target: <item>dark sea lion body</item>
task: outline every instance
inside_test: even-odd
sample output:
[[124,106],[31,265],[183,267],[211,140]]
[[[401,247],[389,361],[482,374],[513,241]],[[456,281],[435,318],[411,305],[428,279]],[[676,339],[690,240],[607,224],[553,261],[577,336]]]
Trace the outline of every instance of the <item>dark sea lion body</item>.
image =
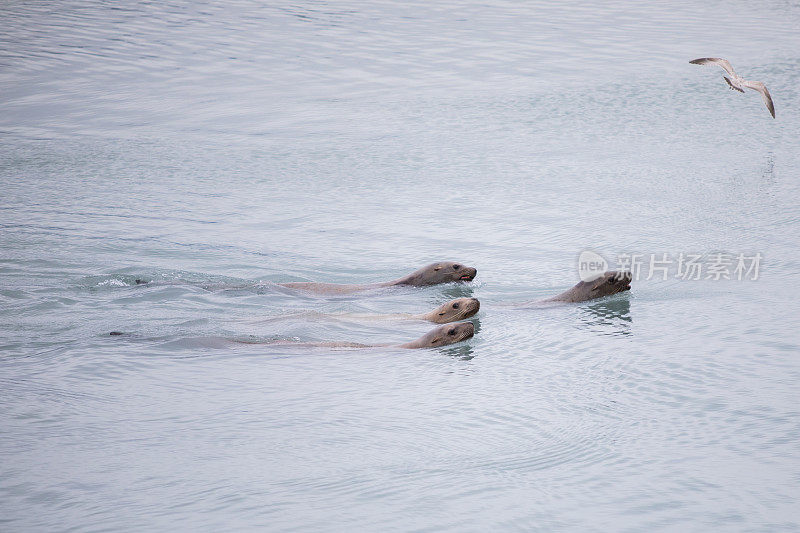
[[386,282],[367,284],[342,284],[307,282],[290,282],[277,284],[285,287],[313,292],[329,294],[342,294],[378,288],[403,285],[414,286],[426,286],[452,282],[473,280],[477,273],[475,268],[452,262],[439,262],[421,268],[402,278]]
[[568,290],[556,296],[540,301],[541,303],[548,302],[568,302],[573,303],[586,301],[630,290],[630,285],[632,278],[630,272],[614,271],[607,271],[600,277],[590,282],[582,281]]

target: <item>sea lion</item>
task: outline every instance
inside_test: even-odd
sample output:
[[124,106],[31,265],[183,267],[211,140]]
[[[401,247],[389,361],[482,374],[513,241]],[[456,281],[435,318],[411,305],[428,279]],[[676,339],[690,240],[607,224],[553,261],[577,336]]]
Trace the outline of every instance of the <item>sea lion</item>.
[[[194,343],[202,347],[220,348],[237,344],[255,344],[282,345],[304,347],[358,348],[388,347],[413,349],[418,348],[431,348],[445,346],[457,343],[470,338],[474,335],[474,325],[470,322],[457,322],[459,323],[441,325],[416,340],[401,344],[366,344],[336,341],[330,342],[310,342],[283,340],[268,340],[251,336],[242,338],[209,337],[187,338],[176,341],[183,346]],[[114,331],[109,334],[115,336],[128,334],[122,332]]]
[[470,317],[476,314],[480,308],[480,302],[475,298],[457,298],[443,304],[430,312],[419,315],[411,315],[415,318],[441,324],[462,320]]
[[368,284],[342,284],[307,282],[290,282],[277,284],[284,287],[320,293],[333,294],[341,294],[384,287],[403,285],[416,286],[424,286],[461,281],[473,281],[478,271],[473,267],[469,267],[457,262],[438,262],[423,267],[401,278],[392,281]]
[[598,298],[630,290],[630,284],[632,280],[632,276],[630,272],[618,271],[607,271],[600,277],[590,282],[581,281],[570,289],[556,296],[543,300],[538,303],[551,302],[581,302]]
[[237,339],[236,342],[250,344],[262,344],[300,346],[309,347],[350,348],[390,347],[411,349],[422,348],[431,348],[444,346],[457,343],[472,337],[474,333],[474,325],[470,322],[460,322],[452,324],[448,324],[437,327],[421,337],[413,341],[401,344],[366,344],[347,342],[305,342],[283,341],[252,341]]
[[463,340],[470,338],[474,335],[474,325],[470,322],[458,322],[458,323],[442,325],[432,330],[414,341],[396,346],[402,348],[426,348],[439,347],[457,343]]

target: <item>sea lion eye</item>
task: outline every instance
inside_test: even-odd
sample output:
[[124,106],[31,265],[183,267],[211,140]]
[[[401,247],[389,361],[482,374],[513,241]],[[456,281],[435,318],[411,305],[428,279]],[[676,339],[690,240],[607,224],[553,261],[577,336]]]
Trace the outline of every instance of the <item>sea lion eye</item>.
[[448,331],[448,335],[452,336],[455,335],[455,329],[451,329]]
[[461,267],[462,266],[458,264],[454,264],[456,265],[453,265],[454,270],[459,270]]
[[452,306],[453,309],[458,309],[460,306],[460,304],[458,303],[454,303]]

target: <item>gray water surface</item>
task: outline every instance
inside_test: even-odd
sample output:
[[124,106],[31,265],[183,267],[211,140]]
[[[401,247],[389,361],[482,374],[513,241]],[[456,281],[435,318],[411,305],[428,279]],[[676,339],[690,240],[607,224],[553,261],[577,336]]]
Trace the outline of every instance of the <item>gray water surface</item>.
[[[797,292],[800,222],[800,6],[795,2],[403,2],[170,2],[5,2],[0,9],[0,531],[198,530],[545,531],[771,531],[800,529],[800,376]],[[577,257],[587,249],[613,260],[621,254],[761,254],[759,279],[695,280],[641,276],[630,292],[583,304],[524,309],[509,305],[552,296],[578,282]],[[426,333],[431,323],[352,316],[424,312],[461,295],[481,299],[474,339],[442,349],[325,349],[263,344],[271,340],[403,343]],[[461,261],[479,269],[475,282],[324,297],[280,288],[275,282],[307,280],[352,283],[392,280],[437,259]],[[773,121],[758,94],[729,92],[719,68],[692,66],[688,60],[706,56],[727,57],[744,77],[767,83],[778,114]]]

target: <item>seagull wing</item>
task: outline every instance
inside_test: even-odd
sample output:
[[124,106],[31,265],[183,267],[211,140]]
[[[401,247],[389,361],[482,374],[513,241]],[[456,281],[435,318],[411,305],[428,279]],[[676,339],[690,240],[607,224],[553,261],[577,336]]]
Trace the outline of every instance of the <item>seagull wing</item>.
[[728,74],[732,76],[737,76],[730,62],[724,59],[720,58],[701,58],[693,60],[689,63],[701,65],[712,64],[716,64],[722,67]]
[[745,80],[742,84],[746,87],[757,91],[761,93],[763,100],[767,107],[773,118],[775,118],[775,114],[774,105],[770,95],[766,87],[762,82],[756,81],[749,81]]

